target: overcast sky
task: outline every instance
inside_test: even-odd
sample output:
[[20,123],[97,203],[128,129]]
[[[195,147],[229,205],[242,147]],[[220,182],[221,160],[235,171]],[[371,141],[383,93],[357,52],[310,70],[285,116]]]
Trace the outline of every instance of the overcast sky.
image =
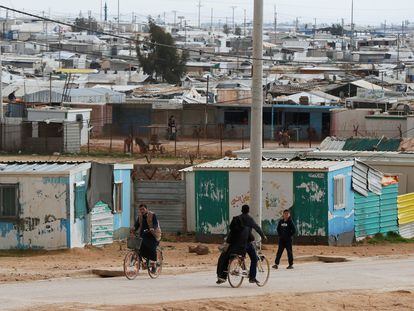
[[[277,5],[278,19],[283,22],[292,21],[297,17],[304,22],[312,22],[316,17],[319,23],[338,22],[344,17],[346,23],[350,23],[351,0],[264,0],[265,10],[265,20],[271,21],[273,17],[274,5]],[[400,24],[402,20],[413,20],[414,6],[414,0],[355,0],[355,23],[366,25],[378,25],[384,22]],[[177,16],[181,15],[186,17],[190,24],[197,24],[198,0],[119,0],[122,19],[130,20],[133,11],[141,20],[150,15],[154,16],[165,13],[168,21],[173,21],[173,10],[178,10]],[[52,17],[67,15],[74,16],[81,11],[86,15],[88,10],[92,11],[95,16],[99,18],[101,0],[0,0],[0,4],[18,9],[24,9],[36,13],[51,11]],[[232,17],[232,6],[238,6],[235,10],[235,19],[239,22],[243,21],[244,9],[247,9],[247,18],[251,20],[252,14],[253,0],[201,0],[201,17],[204,22],[210,22],[211,8],[214,8],[214,21],[223,23],[227,16],[230,24]],[[111,18],[117,14],[117,0],[107,0]]]

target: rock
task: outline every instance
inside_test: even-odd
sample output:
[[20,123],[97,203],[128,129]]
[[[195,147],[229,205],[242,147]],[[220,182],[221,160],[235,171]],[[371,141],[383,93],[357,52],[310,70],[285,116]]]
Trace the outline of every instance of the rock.
[[196,254],[199,255],[206,255],[210,253],[210,252],[209,248],[205,245],[203,245],[199,244],[196,249]]
[[190,253],[196,253],[197,246],[188,246],[189,252]]

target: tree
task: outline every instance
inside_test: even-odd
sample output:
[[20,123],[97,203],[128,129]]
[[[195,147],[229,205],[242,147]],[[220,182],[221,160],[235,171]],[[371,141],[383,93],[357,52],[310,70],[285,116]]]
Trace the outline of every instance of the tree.
[[235,29],[235,35],[237,36],[241,36],[241,34],[242,32],[240,27],[238,25]]
[[85,18],[80,16],[75,19],[75,21],[73,29],[75,32],[79,32],[88,29],[88,34],[90,34],[102,31],[102,29],[99,25],[97,21],[92,17]]
[[154,20],[149,19],[148,26],[150,35],[146,38],[141,46],[137,45],[137,53],[138,59],[145,73],[157,79],[173,84],[179,83],[186,72],[186,63],[188,58],[188,54],[185,50],[180,54],[175,46],[175,42],[170,33],[165,33],[164,29],[155,24]]
[[332,24],[332,26],[319,29],[320,31],[329,32],[333,35],[337,36],[341,36],[342,35],[344,30],[342,26],[339,24]]
[[223,32],[227,35],[230,33],[230,29],[228,25],[226,24],[224,24],[223,28]]

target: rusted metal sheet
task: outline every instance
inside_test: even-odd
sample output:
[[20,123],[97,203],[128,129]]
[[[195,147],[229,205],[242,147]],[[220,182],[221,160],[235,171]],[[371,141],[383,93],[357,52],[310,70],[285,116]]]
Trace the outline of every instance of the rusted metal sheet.
[[195,177],[196,225],[197,226],[196,231],[201,234],[222,234],[226,233],[229,222],[229,173],[225,171],[197,171]]
[[91,212],[91,238],[92,236],[91,243],[93,245],[102,245],[109,244],[113,243],[114,223],[114,219],[111,210],[108,205],[102,202],[98,202],[94,207]]
[[[184,232],[186,228],[185,210],[186,190],[185,181],[138,181],[134,183],[135,206],[142,203],[146,204],[150,210],[156,214],[163,232],[172,232],[170,233]],[[134,216],[138,216],[136,212]]]

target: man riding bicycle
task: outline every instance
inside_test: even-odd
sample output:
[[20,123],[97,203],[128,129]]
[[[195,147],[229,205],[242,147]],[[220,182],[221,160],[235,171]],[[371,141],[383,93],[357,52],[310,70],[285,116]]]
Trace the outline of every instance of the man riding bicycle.
[[217,275],[218,279],[216,283],[220,284],[225,282],[227,275],[225,271],[231,255],[234,254],[244,256],[246,252],[249,255],[251,262],[249,273],[249,283],[258,283],[256,278],[258,258],[256,251],[252,243],[255,239],[252,233],[252,228],[260,235],[262,239],[267,239],[260,227],[249,214],[249,205],[242,205],[242,214],[238,216],[234,217],[230,225],[230,231],[226,241],[229,245],[227,251],[223,252],[218,260],[217,271]]
[[157,266],[155,264],[157,260],[157,247],[161,238],[161,232],[159,224],[156,216],[153,212],[149,211],[145,204],[141,204],[139,207],[139,215],[136,221],[133,229],[131,229],[134,233],[138,234],[142,239],[142,243],[139,252],[140,256],[144,257],[150,260],[154,265],[152,268],[155,270]]

